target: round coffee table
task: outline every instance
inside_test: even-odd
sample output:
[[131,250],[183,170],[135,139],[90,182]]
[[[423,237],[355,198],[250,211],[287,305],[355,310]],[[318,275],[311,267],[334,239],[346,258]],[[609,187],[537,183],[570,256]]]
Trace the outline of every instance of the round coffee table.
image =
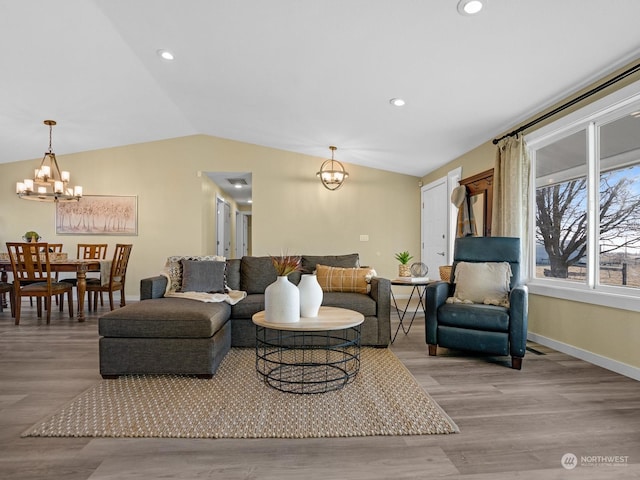
[[351,310],[334,307],[321,307],[318,316],[314,318],[301,317],[300,322],[290,323],[265,322],[265,311],[258,312],[251,318],[256,327],[256,369],[267,385],[284,392],[302,394],[324,393],[342,388],[353,380],[359,371],[360,363],[360,329],[365,317],[361,314]]

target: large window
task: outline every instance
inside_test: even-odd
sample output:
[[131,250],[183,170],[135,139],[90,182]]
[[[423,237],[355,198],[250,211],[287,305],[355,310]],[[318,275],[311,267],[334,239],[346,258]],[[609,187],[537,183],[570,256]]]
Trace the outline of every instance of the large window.
[[539,133],[527,137],[532,154],[535,189],[533,196],[532,242],[531,277],[532,283],[560,288],[582,289],[609,294],[640,297],[640,86],[636,86],[637,94],[614,95],[605,109],[606,98],[583,114],[576,112]]
[[535,203],[536,219],[536,277],[562,278],[571,281],[584,281],[588,260],[586,256],[587,236],[587,153],[586,132],[583,130],[556,141],[538,150],[535,155],[536,175]]
[[622,286],[640,289],[640,105],[638,110],[599,128],[600,160],[599,193],[599,242],[598,246],[599,266],[599,283],[603,285]]

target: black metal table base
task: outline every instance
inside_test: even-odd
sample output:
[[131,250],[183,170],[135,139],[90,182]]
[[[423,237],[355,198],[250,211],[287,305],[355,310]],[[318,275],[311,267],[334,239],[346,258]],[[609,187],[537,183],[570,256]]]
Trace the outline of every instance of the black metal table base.
[[[394,306],[399,319],[399,324],[391,341],[392,344],[397,336],[400,329],[402,328],[403,333],[407,336],[415,319],[417,313],[422,306],[422,311],[426,319],[426,299],[425,297],[427,284],[394,283],[392,285],[412,286],[413,287],[406,305],[402,311],[399,308],[394,294],[392,289],[391,293]],[[412,313],[412,317],[408,326],[405,330],[404,322],[410,303],[415,293],[417,293],[418,303]]]
[[287,393],[306,394],[323,393],[340,389],[355,379],[360,367],[360,325],[340,330],[302,332],[271,329],[256,325],[256,371],[270,387]]

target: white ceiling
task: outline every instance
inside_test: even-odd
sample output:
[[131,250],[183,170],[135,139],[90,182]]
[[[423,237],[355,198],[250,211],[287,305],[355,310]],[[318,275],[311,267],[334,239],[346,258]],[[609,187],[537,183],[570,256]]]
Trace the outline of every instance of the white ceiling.
[[[454,0],[0,0],[0,42],[2,46],[0,102],[0,163],[41,157],[48,144],[48,131],[41,121],[50,118],[59,122],[53,133],[53,150],[64,159],[63,154],[196,134],[207,134],[322,157],[330,156],[328,145],[337,145],[336,160],[420,176],[477,146],[640,55],[640,0],[490,0],[478,16],[459,16]],[[163,47],[175,52],[174,62],[162,61],[155,52]],[[388,102],[393,96],[406,99],[406,107],[392,107]]]

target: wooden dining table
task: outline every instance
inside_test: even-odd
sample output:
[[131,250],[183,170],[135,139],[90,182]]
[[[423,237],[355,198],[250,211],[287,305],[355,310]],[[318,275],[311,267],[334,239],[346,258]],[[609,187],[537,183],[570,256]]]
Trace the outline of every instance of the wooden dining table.
[[[87,272],[100,272],[100,260],[68,259],[70,260],[60,260],[50,261],[51,272],[75,272],[77,280],[77,316],[78,322],[85,322],[84,307],[84,299],[86,291],[86,276]],[[0,259],[0,280],[6,282],[8,278],[7,272],[11,272],[12,269],[10,260]],[[5,302],[3,297],[0,301]]]

